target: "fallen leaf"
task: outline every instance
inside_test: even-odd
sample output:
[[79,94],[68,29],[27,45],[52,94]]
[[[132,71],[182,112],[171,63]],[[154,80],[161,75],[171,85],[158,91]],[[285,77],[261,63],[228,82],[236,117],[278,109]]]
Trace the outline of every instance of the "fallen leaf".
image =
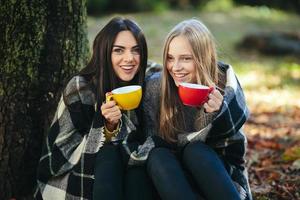
[[272,188],[270,185],[266,184],[262,184],[260,185],[253,185],[251,189],[253,193],[266,194],[270,192]]
[[294,146],[292,147],[291,147],[285,150],[285,152],[283,154],[283,160],[288,161],[293,161],[299,159],[300,159],[300,146]]
[[[300,159],[296,160],[295,160],[292,165],[291,168],[294,170],[300,170]],[[300,177],[298,178],[300,179]],[[299,181],[300,181],[300,180],[299,180]]]
[[282,145],[275,141],[264,139],[263,139],[259,141],[255,144],[256,149],[257,148],[266,148],[279,150],[283,148]]
[[279,180],[281,178],[281,174],[277,172],[274,171],[270,173],[268,179],[271,180]]
[[270,159],[266,159],[262,161],[261,164],[262,167],[267,166],[271,166],[273,163],[274,162]]

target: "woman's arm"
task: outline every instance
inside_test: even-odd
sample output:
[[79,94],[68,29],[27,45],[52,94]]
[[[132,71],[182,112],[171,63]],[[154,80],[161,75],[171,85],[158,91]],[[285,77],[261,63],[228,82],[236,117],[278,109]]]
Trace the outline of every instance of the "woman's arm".
[[247,107],[243,91],[240,84],[231,67],[229,67],[226,72],[227,80],[224,97],[223,103],[219,112],[212,122],[212,127],[208,135],[207,139],[220,138],[226,138],[231,136],[238,132],[243,125],[246,121],[249,116],[249,111]]
[[65,90],[65,99],[61,98],[53,121],[48,131],[48,134],[42,151],[42,155],[39,162],[38,171],[38,180],[46,183],[52,176],[58,176],[72,169],[78,162],[82,153],[84,150],[87,139],[87,135],[90,130],[94,112],[94,104],[91,91],[87,90],[83,90],[80,94],[79,89],[80,83],[79,77],[74,77],[68,84]]

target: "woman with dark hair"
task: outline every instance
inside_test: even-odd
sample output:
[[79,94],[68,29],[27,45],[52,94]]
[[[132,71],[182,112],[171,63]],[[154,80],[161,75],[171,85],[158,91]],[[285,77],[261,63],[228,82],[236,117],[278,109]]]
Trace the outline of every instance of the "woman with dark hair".
[[35,197],[39,199],[116,199],[131,198],[143,199],[150,198],[152,193],[150,189],[146,174],[142,168],[137,167],[127,169],[128,156],[127,151],[134,149],[143,138],[141,133],[139,120],[141,116],[140,108],[129,111],[121,111],[114,100],[105,103],[106,93],[118,87],[130,85],[143,85],[147,61],[147,45],[143,32],[133,20],[117,17],[110,20],[95,38],[93,45],[93,55],[86,67],[82,70],[69,81],[65,88],[54,119],[49,130],[39,163],[37,176],[38,180],[38,187]]
[[[227,64],[218,61],[214,39],[208,28],[201,21],[194,19],[190,19],[181,22],[174,27],[167,36],[164,47],[163,62],[163,72],[154,74],[147,78],[143,104],[145,132],[148,136],[147,140],[137,151],[133,152],[131,158],[138,162],[146,161],[147,170],[161,198],[165,200],[179,199],[236,200],[248,200],[252,199],[245,165],[246,139],[242,129],[243,125],[246,121],[249,114],[242,89],[232,67]],[[198,84],[214,87],[205,104],[197,107],[188,106],[183,104],[178,93],[178,88],[181,83]]]

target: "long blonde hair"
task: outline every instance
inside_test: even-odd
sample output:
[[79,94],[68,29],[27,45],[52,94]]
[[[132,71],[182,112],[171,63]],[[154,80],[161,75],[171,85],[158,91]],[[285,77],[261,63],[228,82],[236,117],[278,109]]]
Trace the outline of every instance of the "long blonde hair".
[[161,137],[170,142],[175,142],[177,139],[176,134],[185,132],[185,126],[183,116],[183,106],[178,96],[177,88],[172,78],[167,69],[167,57],[170,43],[176,36],[184,36],[188,41],[192,48],[192,54],[196,69],[196,75],[197,83],[210,86],[218,84],[218,73],[216,47],[214,39],[207,27],[201,22],[195,19],[189,19],[178,24],[170,31],[165,40],[163,56],[163,64],[164,66],[161,86],[162,90],[160,110],[160,124],[159,126]]

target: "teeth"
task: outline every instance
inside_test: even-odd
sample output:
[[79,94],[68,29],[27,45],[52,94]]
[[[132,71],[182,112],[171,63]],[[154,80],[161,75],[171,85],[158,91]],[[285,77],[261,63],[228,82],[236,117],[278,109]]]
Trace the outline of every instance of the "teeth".
[[134,68],[134,66],[121,66],[122,69],[129,70]]
[[184,74],[174,74],[175,77],[180,78],[184,77],[186,75]]

